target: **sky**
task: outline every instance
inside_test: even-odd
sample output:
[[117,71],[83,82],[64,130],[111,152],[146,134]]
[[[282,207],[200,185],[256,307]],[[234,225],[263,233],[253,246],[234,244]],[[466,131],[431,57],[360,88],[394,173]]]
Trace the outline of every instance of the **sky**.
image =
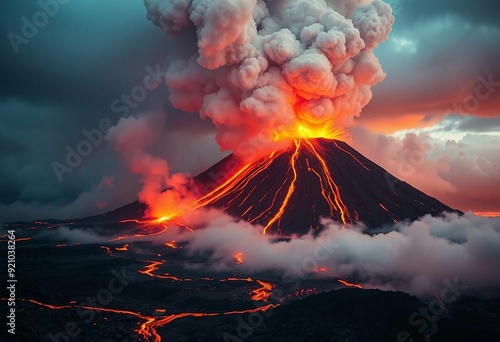
[[[146,18],[146,10],[141,0],[72,1],[47,9],[54,14],[45,20],[37,14],[43,9],[38,1],[20,2],[9,0],[1,3],[0,79],[0,218],[5,221],[20,221],[41,218],[74,218],[103,213],[135,200],[141,186],[138,175],[131,173],[123,159],[109,142],[101,138],[100,128],[117,124],[123,114],[156,117],[155,126],[161,133],[149,147],[157,155],[167,160],[172,171],[197,174],[230,153],[220,151],[215,139],[215,128],[209,120],[201,120],[197,113],[184,113],[170,104],[168,87],[159,81],[163,69],[193,49],[185,43],[195,34],[189,30],[171,41]],[[373,97],[351,129],[353,147],[395,175],[453,208],[476,212],[500,212],[500,66],[498,62],[500,55],[500,4],[494,0],[471,1],[455,0],[390,0],[396,20],[389,38],[374,51],[388,77],[373,88]],[[87,151],[87,155],[76,159],[72,152],[79,146]],[[39,27],[31,30],[25,23],[39,20]]]

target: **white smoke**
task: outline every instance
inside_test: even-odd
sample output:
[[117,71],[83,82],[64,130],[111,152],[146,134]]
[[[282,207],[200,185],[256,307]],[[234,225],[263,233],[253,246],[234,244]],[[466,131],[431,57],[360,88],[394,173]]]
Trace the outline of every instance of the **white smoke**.
[[[186,235],[181,240],[189,242],[184,249],[193,253],[211,252],[212,267],[217,270],[230,270],[244,274],[262,271],[275,270],[294,274],[298,277],[321,277],[354,279],[365,287],[399,290],[419,295],[430,295],[441,288],[444,280],[452,281],[456,278],[471,291],[478,293],[500,288],[500,218],[485,218],[468,213],[462,216],[452,213],[439,217],[426,216],[413,222],[399,223],[386,232],[373,235],[363,234],[363,227],[352,226],[342,229],[341,225],[328,219],[323,221],[325,228],[318,236],[308,235],[278,242],[272,236],[262,235],[260,229],[215,211],[205,211],[199,218],[205,220],[204,228]],[[235,265],[234,258],[235,253],[242,253],[244,260],[243,264]],[[314,272],[323,267],[325,272]]]
[[370,88],[384,79],[385,75],[373,51],[379,43],[387,39],[394,21],[390,6],[381,0],[334,0],[326,1],[286,0],[278,2],[254,0],[144,0],[148,18],[170,36],[189,27],[196,28],[198,53],[188,60],[171,63],[166,78],[170,91],[170,99],[174,106],[188,112],[199,112],[202,118],[209,117],[218,129],[217,140],[222,149],[231,149],[238,154],[238,145],[255,141],[262,132],[273,132],[281,137],[293,138],[300,126],[314,129],[320,127],[347,127],[372,97]]

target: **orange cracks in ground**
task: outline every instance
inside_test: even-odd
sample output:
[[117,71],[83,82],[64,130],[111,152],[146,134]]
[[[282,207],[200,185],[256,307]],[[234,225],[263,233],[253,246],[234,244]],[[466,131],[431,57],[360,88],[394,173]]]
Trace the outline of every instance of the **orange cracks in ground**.
[[348,287],[353,287],[361,289],[363,288],[362,285],[350,283],[344,280],[339,280],[337,281],[344,285]]
[[109,241],[112,241],[110,242],[123,240],[131,238],[142,238],[160,235],[167,231],[168,227],[164,225],[163,225],[161,229],[159,231],[149,234],[137,234],[120,236]]
[[[140,327],[135,330],[144,340],[158,342],[162,341],[162,337],[158,334],[157,329],[162,327],[177,319],[180,319],[186,317],[202,317],[228,315],[241,314],[263,311],[267,311],[272,308],[279,306],[279,304],[270,304],[252,309],[233,311],[209,313],[195,312],[189,312],[172,314],[165,316],[150,316],[128,310],[123,310],[107,308],[76,305],[53,305],[30,299],[25,299],[19,298],[19,300],[33,304],[51,310],[59,310],[81,308],[92,311],[104,312],[132,316],[136,317],[142,321],[138,323]],[[8,301],[8,298],[0,298],[0,300]],[[156,311],[158,315],[165,311]]]
[[165,247],[166,245],[167,247],[175,249],[180,248],[180,247],[175,244],[175,240],[171,240],[173,241],[167,242],[165,243]]
[[256,301],[267,301],[272,293],[273,284],[268,283],[260,280],[256,280],[257,283],[261,285],[261,287],[252,291],[251,292],[252,295],[251,300]]
[[156,261],[144,261],[148,263],[145,267],[138,271],[141,275],[142,274],[152,277],[155,277],[161,279],[168,279],[174,281],[192,281],[192,279],[188,278],[180,278],[173,276],[168,273],[164,273],[163,275],[159,274],[155,274],[154,272],[158,270],[160,266],[164,264],[166,260],[160,260]]
[[122,247],[115,247],[115,250],[120,251],[127,251],[129,246],[129,244],[124,244],[124,246]]
[[105,246],[101,246],[99,247],[106,250],[106,254],[108,254],[112,255],[112,253],[109,247]]

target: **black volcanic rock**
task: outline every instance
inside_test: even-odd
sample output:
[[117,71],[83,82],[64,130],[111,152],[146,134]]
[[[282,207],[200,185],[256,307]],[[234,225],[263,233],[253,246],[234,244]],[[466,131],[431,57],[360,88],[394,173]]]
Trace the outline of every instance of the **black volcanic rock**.
[[[370,229],[405,220],[415,220],[427,214],[438,215],[445,211],[456,211],[398,179],[376,164],[369,160],[345,143],[340,141],[315,138],[312,142],[315,150],[321,155],[347,209],[347,223],[364,222]],[[241,186],[235,184],[237,191],[233,191],[217,199],[211,205],[222,208],[233,216],[265,226],[278,211],[286,196],[288,188],[293,180],[293,171],[290,164],[296,145],[292,145],[289,149],[274,157],[271,163],[266,168],[251,179],[244,177],[239,181]],[[270,227],[270,231],[280,231],[284,234],[305,233],[311,228],[315,229],[319,227],[321,217],[330,217],[334,220],[341,221],[340,211],[331,211],[323,194],[318,174],[322,174],[323,166],[307,143],[303,142],[300,147],[296,162],[297,177],[295,183],[295,188],[281,217]],[[202,189],[210,190],[238,171],[238,164],[232,154],[195,178]],[[250,174],[253,169],[260,167],[264,161],[260,160],[253,165],[245,173]]]

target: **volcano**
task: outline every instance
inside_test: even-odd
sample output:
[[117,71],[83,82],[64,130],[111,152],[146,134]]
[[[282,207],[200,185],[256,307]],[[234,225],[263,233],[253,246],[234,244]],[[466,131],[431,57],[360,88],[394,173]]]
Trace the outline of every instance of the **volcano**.
[[322,217],[330,218],[345,225],[362,222],[369,228],[376,228],[406,220],[415,220],[427,214],[437,215],[445,211],[456,211],[395,177],[359,153],[343,141],[319,139],[298,139],[286,150],[277,152],[250,164],[240,164],[232,154],[196,177],[195,181],[205,195],[196,203],[201,206],[212,206],[223,209],[231,215],[252,223],[262,225],[264,233],[271,232],[283,234],[303,234],[312,229],[319,229]]
[[[271,232],[284,235],[301,234],[321,229],[321,218],[329,218],[344,225],[363,223],[368,231],[380,228],[406,220],[415,220],[427,214],[435,216],[445,212],[458,212],[397,178],[362,155],[343,141],[317,138],[318,139],[298,139],[293,141],[288,149],[274,152],[270,155],[248,164],[243,163],[232,154],[193,178],[195,190],[199,195],[199,199],[194,203],[193,208],[208,207],[219,208],[233,216],[263,227],[263,233]],[[141,218],[146,208],[142,203],[135,202],[99,217],[99,221],[129,218]]]

